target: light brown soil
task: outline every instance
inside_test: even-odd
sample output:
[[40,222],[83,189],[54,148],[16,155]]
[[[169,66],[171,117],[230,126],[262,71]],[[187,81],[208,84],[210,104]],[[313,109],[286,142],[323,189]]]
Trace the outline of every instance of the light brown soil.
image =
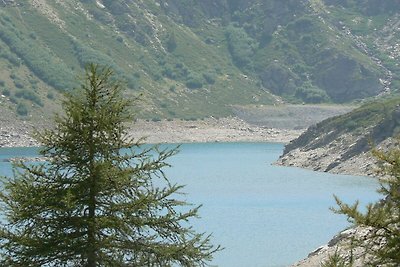
[[[129,135],[138,139],[146,136],[145,143],[180,143],[203,142],[273,142],[286,143],[300,135],[302,130],[275,129],[252,125],[242,120],[234,117],[229,118],[215,119],[211,118],[203,120],[191,121],[174,120],[170,121],[165,120],[157,122],[139,120],[128,125],[129,131]],[[12,147],[35,146],[39,145],[31,136],[33,127],[32,123],[26,122],[21,122],[11,125],[0,120],[0,147]],[[40,126],[39,130],[45,126]]]
[[150,122],[141,120],[138,121],[130,127],[130,133],[134,138],[147,137],[146,141],[150,143],[180,143],[203,142],[275,142],[286,143],[300,135],[303,130],[298,130],[276,129],[253,125],[235,117],[217,119],[209,118],[204,120],[190,121],[175,120],[171,121]]

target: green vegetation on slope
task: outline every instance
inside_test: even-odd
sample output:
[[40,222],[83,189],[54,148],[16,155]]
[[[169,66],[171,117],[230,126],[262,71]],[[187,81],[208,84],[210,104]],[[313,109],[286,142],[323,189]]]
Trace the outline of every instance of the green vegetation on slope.
[[[273,93],[293,103],[318,103],[325,102],[342,103],[377,95],[384,89],[383,81],[387,84],[398,85],[398,67],[391,53],[387,52],[386,40],[378,46],[375,41],[392,35],[390,31],[383,31],[383,37],[379,36],[379,30],[388,28],[389,19],[395,19],[395,11],[400,9],[396,1],[384,4],[372,1],[333,1],[261,0],[170,1],[74,0],[62,3],[43,0],[39,1],[11,1],[0,9],[0,65],[3,71],[0,77],[4,82],[0,89],[6,90],[6,107],[16,109],[18,104],[25,104],[28,116],[56,105],[58,92],[67,90],[75,86],[72,82],[88,61],[110,66],[115,69],[119,79],[123,79],[130,89],[129,94],[142,94],[144,103],[138,116],[145,118],[200,118],[208,116],[225,116],[231,114],[231,105],[268,104],[274,103]],[[29,99],[15,97],[16,90],[22,86],[41,100],[41,105]],[[20,79],[15,82],[7,77],[13,74]],[[38,81],[33,87],[31,80]]]
[[293,149],[300,148],[310,150],[325,146],[338,138],[347,134],[360,137],[356,146],[348,148],[352,156],[371,149],[371,142],[377,144],[390,137],[394,137],[400,134],[400,96],[395,96],[374,101],[371,101],[352,111],[346,114],[330,118],[323,121],[310,128],[297,139],[293,141],[285,147],[284,155]]

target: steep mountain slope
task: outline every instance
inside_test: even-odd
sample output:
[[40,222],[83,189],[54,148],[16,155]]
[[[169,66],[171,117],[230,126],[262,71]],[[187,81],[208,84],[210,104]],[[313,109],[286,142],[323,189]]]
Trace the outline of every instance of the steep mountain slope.
[[10,106],[14,104],[21,115],[25,115],[24,109],[35,111],[31,104],[37,107],[51,105],[52,100],[58,98],[56,93],[77,85],[75,78],[87,62],[94,62],[110,66],[114,69],[121,79],[125,80],[133,95],[143,93],[144,105],[142,114],[155,116],[177,116],[190,118],[215,114],[229,115],[229,104],[256,103],[255,99],[263,103],[272,103],[270,94],[260,90],[253,79],[245,79],[235,67],[230,64],[229,55],[210,48],[207,44],[203,42],[186,26],[176,24],[166,16],[156,16],[155,12],[162,12],[155,3],[130,1],[128,6],[120,6],[118,1],[95,2],[91,1],[18,1],[1,8],[0,15],[0,33],[2,60],[1,76],[4,96],[8,97]]
[[325,102],[341,103],[376,95],[393,85],[397,85],[398,64],[391,58],[396,50],[396,34],[390,26],[397,25],[397,13],[400,9],[398,1],[377,2],[370,0],[345,1],[321,0],[267,0],[207,0],[203,1],[157,0],[136,1],[130,0],[72,0],[68,1],[32,0],[0,0],[0,77],[1,109],[11,109],[21,117],[32,116],[37,119],[45,110],[47,115],[58,108],[59,93],[77,85],[76,79],[88,61],[111,66],[130,89],[129,94],[135,95],[142,94],[142,103],[139,109],[139,116],[155,120],[174,117],[193,119],[209,116],[225,116],[231,114],[231,105],[254,105],[276,103],[276,94],[286,101],[314,103]]
[[298,138],[292,141],[286,146],[283,154],[279,161],[280,164],[308,168],[315,170],[337,173],[342,173],[366,175],[376,175],[376,161],[372,156],[370,152],[373,145],[384,150],[400,141],[396,138],[400,133],[400,97],[395,97],[366,104],[355,110],[349,113],[325,120],[311,127]]

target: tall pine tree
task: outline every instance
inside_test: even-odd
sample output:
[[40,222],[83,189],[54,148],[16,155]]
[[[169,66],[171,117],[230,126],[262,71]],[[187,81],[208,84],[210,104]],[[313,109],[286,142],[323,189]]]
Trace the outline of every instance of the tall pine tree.
[[3,192],[0,193],[1,209],[4,219],[0,229],[0,240],[1,266],[173,266],[205,266],[212,259],[213,253],[221,249],[210,244],[209,236],[197,233],[189,226],[189,220],[197,215],[198,207],[188,208],[188,203],[179,199],[180,186],[171,183],[164,175],[163,168],[168,166],[167,159],[177,152],[173,150],[160,150],[156,147],[142,147],[139,143],[128,138],[124,122],[131,117],[127,110],[131,103],[122,96],[121,86],[112,79],[112,70],[89,64],[86,70],[84,81],[80,89],[69,93],[63,103],[65,115],[56,117],[54,128],[37,134],[38,139],[43,145],[41,155],[47,158],[45,163],[33,165],[18,163],[14,169],[14,178],[3,178]]

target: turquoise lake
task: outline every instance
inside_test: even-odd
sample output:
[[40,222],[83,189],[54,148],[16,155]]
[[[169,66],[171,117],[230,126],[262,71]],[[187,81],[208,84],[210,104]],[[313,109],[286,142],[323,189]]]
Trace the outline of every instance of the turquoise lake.
[[[333,214],[328,208],[335,205],[333,194],[350,203],[358,199],[363,205],[378,199],[376,191],[378,185],[377,181],[371,178],[328,174],[293,168],[271,165],[283,151],[283,144],[259,143],[208,143],[204,144],[185,144],[180,147],[180,153],[169,160],[173,167],[165,170],[172,182],[187,185],[184,189],[186,201],[196,204],[203,204],[200,213],[201,218],[191,222],[199,232],[213,233],[213,244],[221,244],[225,249],[217,254],[212,264],[223,267],[268,267],[287,266],[307,256],[307,254],[319,246],[326,243],[336,234],[349,225],[344,216]],[[36,148],[0,148],[0,175],[8,175],[12,174],[10,166],[4,159],[17,156],[36,156]]]

